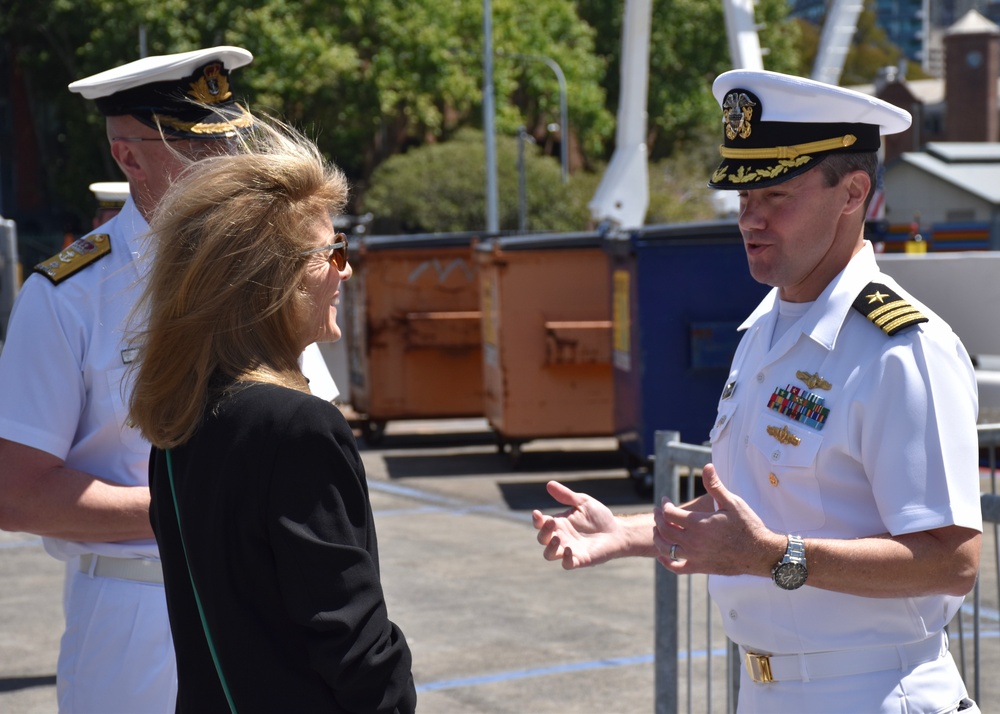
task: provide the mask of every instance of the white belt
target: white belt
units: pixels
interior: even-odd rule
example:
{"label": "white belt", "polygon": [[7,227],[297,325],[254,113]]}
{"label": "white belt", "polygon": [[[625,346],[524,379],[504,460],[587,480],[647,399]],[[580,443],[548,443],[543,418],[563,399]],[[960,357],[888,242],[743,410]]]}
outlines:
{"label": "white belt", "polygon": [[741,646],[749,675],[754,682],[763,683],[786,681],[798,681],[856,675],[865,673],[898,669],[903,670],[915,665],[935,660],[948,651],[947,638],[943,632],[922,641],[905,645],[872,647],[838,651],[783,655],[772,655],[752,652]]}
{"label": "white belt", "polygon": [[80,571],[95,577],[104,577],[121,579],[140,582],[163,584],[163,579],[162,569],[159,561],[139,558],[123,558],[91,554],[85,554],[80,557]]}

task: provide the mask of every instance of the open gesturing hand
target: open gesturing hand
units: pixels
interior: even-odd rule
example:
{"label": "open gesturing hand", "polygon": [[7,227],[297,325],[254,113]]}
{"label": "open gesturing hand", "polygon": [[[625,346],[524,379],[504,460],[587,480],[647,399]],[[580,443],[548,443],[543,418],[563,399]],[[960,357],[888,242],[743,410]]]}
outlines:
{"label": "open gesturing hand", "polygon": [[567,570],[599,564],[623,554],[626,538],[618,518],[602,503],[586,494],[578,493],[555,481],[550,481],[546,486],[548,492],[560,503],[571,508],[554,516],[546,515],[537,510],[532,513],[533,524],[538,531],[537,540],[544,548],[543,556],[548,560],[561,560],[563,568]]}

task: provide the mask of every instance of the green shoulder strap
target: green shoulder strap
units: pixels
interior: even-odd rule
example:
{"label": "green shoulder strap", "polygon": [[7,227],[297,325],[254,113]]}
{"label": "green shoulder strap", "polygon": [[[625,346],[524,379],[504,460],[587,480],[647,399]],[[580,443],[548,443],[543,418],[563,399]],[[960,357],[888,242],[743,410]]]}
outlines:
{"label": "green shoulder strap", "polygon": [[236,714],[236,708],[224,675],[216,649],[208,627],[207,621],[192,573],[180,522],[178,502],[173,477],[172,462],[170,449],[166,449],[165,453],[168,473],[168,478],[175,511],[177,518],[179,534],[193,591],[200,617],[214,664],[232,714]]}

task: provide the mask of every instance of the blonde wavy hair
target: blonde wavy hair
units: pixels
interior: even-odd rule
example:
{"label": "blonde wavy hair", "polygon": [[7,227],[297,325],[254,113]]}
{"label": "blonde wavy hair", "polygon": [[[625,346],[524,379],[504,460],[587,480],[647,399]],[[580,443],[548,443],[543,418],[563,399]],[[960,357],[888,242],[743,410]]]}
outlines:
{"label": "blonde wavy hair", "polygon": [[302,328],[310,300],[303,287],[308,258],[301,253],[314,246],[316,224],[345,208],[349,187],[341,170],[325,161],[313,142],[281,122],[258,118],[250,131],[237,140],[233,153],[193,161],[160,201],[149,224],[154,261],[135,313],[143,327],[131,336],[137,353],[129,402],[131,422],[158,448],[183,445],[194,433],[220,384],[250,381],[271,383],[309,392],[299,366]]}

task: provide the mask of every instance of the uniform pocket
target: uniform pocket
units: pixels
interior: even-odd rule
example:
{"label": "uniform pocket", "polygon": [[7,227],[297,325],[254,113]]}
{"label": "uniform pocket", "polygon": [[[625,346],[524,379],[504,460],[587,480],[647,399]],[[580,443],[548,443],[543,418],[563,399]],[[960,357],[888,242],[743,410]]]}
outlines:
{"label": "uniform pocket", "polygon": [[716,419],[710,432],[709,439],[712,444],[716,444],[728,428],[736,411],[738,404],[732,401],[726,400],[720,402]]}
{"label": "uniform pocket", "polygon": [[794,533],[819,528],[825,523],[820,484],[817,478],[817,455],[824,439],[821,435],[800,424],[788,421],[767,409],[760,414],[750,436],[750,443],[768,470],[763,476],[767,482],[761,484],[762,502],[770,514],[759,514],[772,525],[780,524],[788,532]]}

